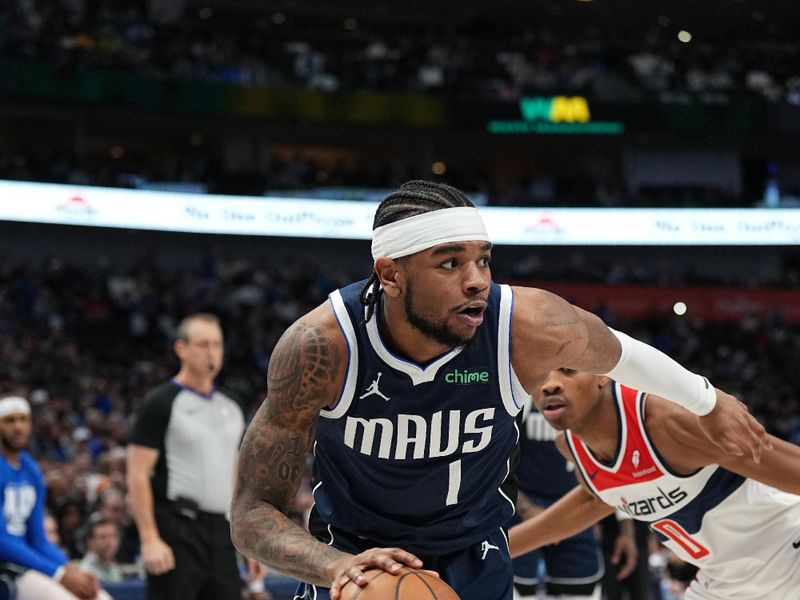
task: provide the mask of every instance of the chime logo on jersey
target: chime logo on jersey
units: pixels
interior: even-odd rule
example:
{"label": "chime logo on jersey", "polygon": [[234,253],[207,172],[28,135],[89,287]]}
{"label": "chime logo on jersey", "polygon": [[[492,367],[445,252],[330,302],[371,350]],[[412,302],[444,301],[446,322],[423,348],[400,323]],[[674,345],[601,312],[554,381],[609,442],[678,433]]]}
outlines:
{"label": "chime logo on jersey", "polygon": [[667,492],[658,487],[658,495],[648,498],[629,502],[623,497],[621,497],[621,503],[616,507],[632,516],[643,516],[653,514],[660,510],[664,510],[675,506],[688,497],[688,493],[678,487]]}
{"label": "chime logo on jersey", "polygon": [[465,385],[488,383],[490,380],[489,370],[478,368],[480,369],[456,369],[453,371],[447,373],[444,378],[445,382],[450,384]]}
{"label": "chime logo on jersey", "polygon": [[476,453],[487,447],[491,441],[495,411],[494,407],[475,410],[465,414],[460,410],[438,411],[428,419],[420,415],[399,414],[392,418],[367,418],[348,416],[343,437],[345,445],[361,454],[396,460],[436,458],[459,453]]}

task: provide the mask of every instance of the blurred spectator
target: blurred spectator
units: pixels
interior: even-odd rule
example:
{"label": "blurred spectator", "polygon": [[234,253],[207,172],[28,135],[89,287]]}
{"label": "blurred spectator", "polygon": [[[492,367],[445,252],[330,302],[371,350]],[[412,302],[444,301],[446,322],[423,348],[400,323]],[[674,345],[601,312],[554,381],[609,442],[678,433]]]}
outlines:
{"label": "blurred spectator", "polygon": [[66,550],[68,555],[71,559],[79,559],[83,554],[78,533],[86,515],[86,507],[85,500],[74,497],[69,497],[56,500],[54,511],[54,515],[58,524],[59,537],[63,546]]}
{"label": "blurred spectator", "polygon": [[51,513],[47,512],[44,519],[44,530],[45,536],[49,542],[60,548],[61,542],[58,531],[58,525],[56,520]]}
{"label": "blurred spectator", "polygon": [[124,496],[118,489],[111,488],[101,494],[97,509],[97,513],[101,519],[115,524],[118,530],[120,541],[117,553],[114,557],[117,562],[127,566],[126,571],[135,570],[139,567],[130,567],[138,562],[140,553],[138,531],[127,508]]}
{"label": "blurred spectator", "polygon": [[120,545],[119,531],[115,523],[99,516],[90,519],[86,536],[86,546],[88,550],[80,562],[81,570],[94,574],[101,583],[120,583],[123,579],[123,571],[115,559]]}

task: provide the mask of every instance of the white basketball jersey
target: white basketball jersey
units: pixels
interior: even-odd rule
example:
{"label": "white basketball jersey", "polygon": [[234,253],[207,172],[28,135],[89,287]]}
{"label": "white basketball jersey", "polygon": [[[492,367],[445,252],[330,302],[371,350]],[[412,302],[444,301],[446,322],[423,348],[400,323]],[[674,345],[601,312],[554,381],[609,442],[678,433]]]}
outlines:
{"label": "white basketball jersey", "polygon": [[762,598],[773,600],[797,600],[800,596],[800,496],[790,494],[733,473],[717,465],[709,465],[690,475],[678,475],[661,459],[644,426],[645,394],[615,383],[612,387],[617,409],[619,429],[616,457],[611,464],[600,461],[578,437],[567,430],[567,439],[574,458],[588,486],[601,500],[639,520],[648,522],[660,541],[682,559],[699,567],[700,572],[687,593],[686,599],[752,600]]}

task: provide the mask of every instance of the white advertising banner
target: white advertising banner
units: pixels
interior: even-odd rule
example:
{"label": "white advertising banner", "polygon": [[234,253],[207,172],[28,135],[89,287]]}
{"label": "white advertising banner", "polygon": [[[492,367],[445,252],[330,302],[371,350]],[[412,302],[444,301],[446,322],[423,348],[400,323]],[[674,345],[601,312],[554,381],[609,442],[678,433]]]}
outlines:
{"label": "white advertising banner", "polygon": [[[0,221],[12,221],[181,232],[285,237],[369,239],[376,204],[368,202],[209,195],[6,181],[0,181]],[[491,237],[496,244],[520,245],[800,245],[800,209],[598,209],[480,207]]]}

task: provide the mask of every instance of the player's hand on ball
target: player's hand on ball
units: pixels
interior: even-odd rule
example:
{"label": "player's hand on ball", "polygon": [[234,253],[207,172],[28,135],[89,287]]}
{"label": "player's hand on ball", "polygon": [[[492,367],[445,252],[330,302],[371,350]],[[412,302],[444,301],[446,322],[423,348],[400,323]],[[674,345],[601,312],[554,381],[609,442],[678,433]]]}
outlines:
{"label": "player's hand on ball", "polygon": [[367,568],[379,568],[391,573],[398,573],[404,564],[415,569],[422,566],[422,561],[411,553],[399,548],[373,548],[356,555],[343,553],[341,558],[330,564],[326,569],[326,574],[331,583],[330,590],[331,600],[337,600],[340,596],[342,587],[351,581],[362,587],[368,583],[363,573]]}

